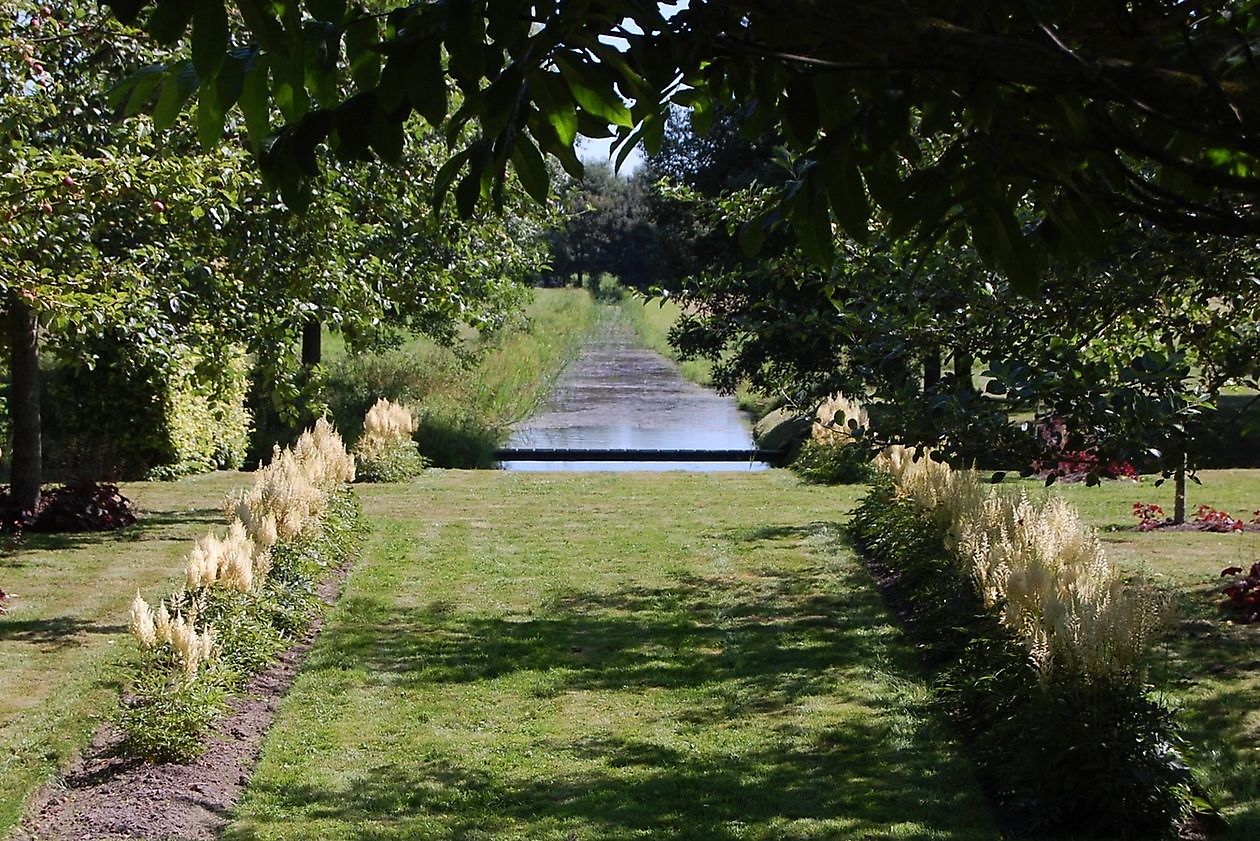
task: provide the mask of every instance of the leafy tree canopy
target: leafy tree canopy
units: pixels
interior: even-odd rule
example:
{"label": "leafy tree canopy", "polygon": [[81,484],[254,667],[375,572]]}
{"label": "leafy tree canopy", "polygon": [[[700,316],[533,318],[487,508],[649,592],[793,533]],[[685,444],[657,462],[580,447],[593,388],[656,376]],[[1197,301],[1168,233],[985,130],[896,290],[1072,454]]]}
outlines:
{"label": "leafy tree canopy", "polygon": [[1260,27],[1255,0],[1194,3],[1120,0],[958,3],[935,0],[697,0],[669,18],[654,0],[436,0],[399,6],[324,0],[104,0],[122,20],[140,23],[163,44],[189,43],[188,59],[145,69],[131,79],[133,99],[149,101],[161,123],[195,94],[202,138],[214,140],[230,107],[240,107],[265,167],[293,203],[318,171],[316,148],[326,144],[343,159],[399,158],[405,120],[413,112],[446,131],[457,149],[437,175],[436,202],[453,188],[460,213],[470,214],[479,199],[499,196],[509,163],[530,195],[543,199],[550,183],[544,153],[580,176],[572,145],[579,134],[598,138],[616,127],[626,152],[635,141],[657,150],[673,103],[687,107],[701,127],[731,100],[749,109],[751,132],[772,131],[786,148],[789,174],[765,214],[748,222],[745,246],[756,248],[764,231],[787,222],[814,263],[829,264],[835,257],[834,225],[858,243],[868,240],[873,208],[889,214],[888,234],[937,238],[950,229],[963,229],[985,265],[998,266],[1022,289],[1029,289],[1051,259],[1074,259],[1131,214],[1176,231],[1235,234],[1259,231],[1260,73],[1254,53]]}

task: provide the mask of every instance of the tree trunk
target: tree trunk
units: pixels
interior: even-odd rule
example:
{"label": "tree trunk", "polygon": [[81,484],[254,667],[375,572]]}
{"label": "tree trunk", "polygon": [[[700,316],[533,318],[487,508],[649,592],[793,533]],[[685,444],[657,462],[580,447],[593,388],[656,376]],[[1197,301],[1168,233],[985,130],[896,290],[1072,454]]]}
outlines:
{"label": "tree trunk", "polygon": [[1186,501],[1187,455],[1183,454],[1181,461],[1176,471],[1174,479],[1174,501],[1173,524],[1178,525],[1184,524],[1186,517]]}
{"label": "tree trunk", "polygon": [[11,456],[10,491],[13,502],[20,511],[34,512],[38,509],[42,480],[42,454],[37,316],[28,303],[11,290],[8,299],[11,366],[11,389],[8,402],[13,440]]}
{"label": "tree trunk", "polygon": [[303,324],[301,360],[303,365],[309,367],[320,364],[321,360],[321,322],[316,318],[312,317]]}
{"label": "tree trunk", "polygon": [[929,391],[938,385],[940,381],[942,368],[941,362],[940,353],[938,348],[930,348],[924,357],[923,362],[923,388],[925,392]]}
{"label": "tree trunk", "polygon": [[961,348],[955,348],[953,355],[953,370],[955,382],[955,390],[959,392],[974,392],[973,369],[974,357]]}

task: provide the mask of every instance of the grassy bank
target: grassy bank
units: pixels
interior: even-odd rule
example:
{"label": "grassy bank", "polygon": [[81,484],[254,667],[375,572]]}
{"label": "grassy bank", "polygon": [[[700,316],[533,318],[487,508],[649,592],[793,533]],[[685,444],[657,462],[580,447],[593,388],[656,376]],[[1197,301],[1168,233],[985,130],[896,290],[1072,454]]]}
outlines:
{"label": "grassy bank", "polygon": [[115,715],[124,660],[133,650],[127,628],[129,605],[138,587],[151,592],[182,578],[183,558],[193,540],[224,519],[218,504],[229,489],[248,484],[248,476],[221,472],[170,483],[129,483],[123,489],[142,511],[142,522],[117,534],[27,535],[19,545],[6,545],[0,553],[0,583],[13,595],[8,616],[0,617],[0,837],[8,836],[30,792],[52,777],[87,740],[96,726]]}
{"label": "grassy bank", "polygon": [[[681,308],[673,301],[658,299],[646,300],[628,295],[617,304],[623,316],[632,327],[645,345],[663,355],[676,361],[683,376],[694,382],[707,386],[712,385],[712,362],[700,359],[680,360],[677,351],[669,344],[668,333],[681,314]],[[735,394],[739,407],[756,418],[764,416],[772,407],[772,399],[741,386]]]}
{"label": "grassy bank", "polygon": [[949,735],[928,712],[914,657],[834,523],[854,501],[846,492],[800,486],[789,474],[524,474],[430,472],[408,487],[363,489],[374,535],[270,736],[229,838],[631,839],[867,838],[980,839],[997,837],[989,816]]}
{"label": "grassy bank", "polygon": [[[1153,577],[1157,584],[1175,593],[1180,617],[1165,637],[1152,670],[1152,683],[1164,690],[1180,712],[1192,766],[1201,770],[1212,796],[1232,823],[1224,839],[1260,838],[1260,625],[1234,625],[1220,609],[1221,569],[1227,566],[1248,566],[1260,560],[1260,533],[1226,534],[1191,531],[1134,532],[1133,502],[1155,503],[1172,512],[1172,483],[1156,488],[1150,476],[1139,482],[1108,482],[1096,488],[1073,485],[1058,486],[1055,491],[1069,499],[1090,523],[1099,528],[1109,557],[1133,573]],[[1199,473],[1203,485],[1189,485],[1189,512],[1204,503],[1249,520],[1260,505],[1260,470],[1212,470]]]}
{"label": "grassy bank", "polygon": [[379,353],[348,354],[340,344],[331,343],[326,359],[325,388],[332,418],[350,442],[357,439],[366,410],[381,396],[412,407],[420,423],[417,438],[425,455],[437,466],[490,466],[491,453],[506,433],[507,425],[529,415],[549,393],[557,375],[576,354],[598,319],[599,309],[586,291],[574,289],[539,289],[520,320],[494,335],[474,339],[463,349],[444,348],[424,338],[413,338],[395,350]]}

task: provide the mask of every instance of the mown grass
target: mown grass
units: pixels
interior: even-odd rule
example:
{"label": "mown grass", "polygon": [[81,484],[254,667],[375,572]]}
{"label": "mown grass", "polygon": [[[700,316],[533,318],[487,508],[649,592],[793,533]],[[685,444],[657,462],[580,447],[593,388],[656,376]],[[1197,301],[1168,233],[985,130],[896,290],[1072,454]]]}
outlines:
{"label": "mown grass", "polygon": [[[646,346],[675,361],[684,377],[696,383],[707,386],[712,385],[712,363],[703,359],[680,360],[678,352],[669,344],[668,337],[669,331],[681,315],[681,307],[672,300],[627,296],[618,303],[621,312]],[[735,395],[739,407],[757,419],[771,410],[773,399],[752,390],[745,385],[741,385]]]}
{"label": "mown grass", "polygon": [[426,456],[438,466],[489,466],[491,451],[507,434],[508,425],[531,414],[550,392],[559,373],[574,358],[600,316],[600,309],[584,289],[538,289],[519,321],[488,337],[469,337],[467,345],[457,348],[442,347],[423,337],[412,337],[394,350],[349,355],[340,342],[330,342],[325,364],[325,394],[332,418],[351,443],[358,437],[366,410],[381,396],[409,406],[416,412],[421,427],[417,437]]}
{"label": "mown grass", "polygon": [[[1225,566],[1248,566],[1260,560],[1260,533],[1226,534],[1191,531],[1136,532],[1131,509],[1133,502],[1155,503],[1172,512],[1173,483],[1155,487],[1151,476],[1138,483],[1119,481],[1092,488],[1081,485],[1059,485],[1053,490],[1071,500],[1086,520],[1100,530],[1109,558],[1134,574],[1148,578],[1175,595],[1178,617],[1156,652],[1150,679],[1179,710],[1191,764],[1202,772],[1205,784],[1231,824],[1223,839],[1260,839],[1260,626],[1234,625],[1220,607],[1221,571]],[[1202,484],[1188,486],[1188,511],[1204,503],[1249,520],[1260,506],[1260,470],[1210,470],[1199,473]]]}
{"label": "mown grass", "polygon": [[95,727],[115,715],[123,664],[132,651],[127,630],[129,605],[138,587],[148,592],[163,591],[183,570],[182,560],[194,538],[223,520],[218,504],[228,490],[246,483],[248,478],[236,473],[217,473],[171,483],[128,483],[122,488],[143,513],[139,524],[117,533],[76,535],[28,535],[19,543],[6,542],[0,553],[0,584],[13,595],[8,616],[0,617],[0,837],[6,837],[18,820],[25,800],[85,745]]}
{"label": "mown grass", "polygon": [[429,473],[409,486],[363,489],[374,536],[277,721],[228,839],[486,839],[995,839],[990,816],[947,730],[930,715],[914,657],[868,577],[840,537],[839,520],[854,501],[853,492],[802,486],[788,474],[500,474]]}

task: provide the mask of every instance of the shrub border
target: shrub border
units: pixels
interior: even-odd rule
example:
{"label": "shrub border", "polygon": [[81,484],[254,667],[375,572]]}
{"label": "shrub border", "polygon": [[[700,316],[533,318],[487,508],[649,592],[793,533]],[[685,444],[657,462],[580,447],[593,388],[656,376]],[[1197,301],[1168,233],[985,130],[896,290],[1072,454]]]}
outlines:
{"label": "shrub border", "polygon": [[1180,740],[1172,711],[1153,696],[1151,688],[1134,682],[1100,681],[1086,685],[1055,681],[1042,684],[1024,648],[984,605],[974,586],[947,554],[944,529],[908,500],[896,498],[890,481],[877,481],[854,513],[848,530],[888,603],[913,640],[928,671],[936,704],[957,730],[1004,828],[1016,836],[1070,835],[1083,838],[1173,838],[1187,825],[1208,824],[1220,818],[1179,753]]}

